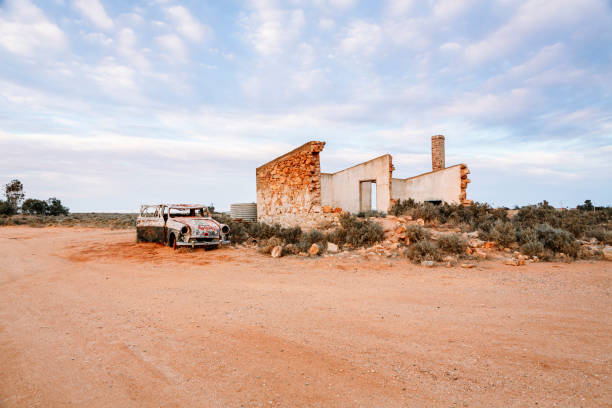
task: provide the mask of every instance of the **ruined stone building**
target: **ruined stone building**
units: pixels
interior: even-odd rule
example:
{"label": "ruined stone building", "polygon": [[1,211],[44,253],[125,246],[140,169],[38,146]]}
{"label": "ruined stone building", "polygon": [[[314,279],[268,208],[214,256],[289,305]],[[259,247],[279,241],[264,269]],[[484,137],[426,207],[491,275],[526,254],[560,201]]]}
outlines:
{"label": "ruined stone building", "polygon": [[445,167],[445,157],[444,136],[438,135],[432,137],[432,171],[404,179],[393,177],[394,168],[391,155],[387,154],[334,173],[320,173],[320,154],[326,142],[311,141],[261,166],[256,169],[257,197],[257,214],[259,221],[270,223],[279,223],[284,226],[313,226],[320,221],[333,217],[333,212],[346,211],[353,213],[366,212],[374,209],[384,212],[388,212],[395,200],[403,200],[411,198],[419,202],[425,201],[470,204],[466,197],[469,171],[464,163]]}

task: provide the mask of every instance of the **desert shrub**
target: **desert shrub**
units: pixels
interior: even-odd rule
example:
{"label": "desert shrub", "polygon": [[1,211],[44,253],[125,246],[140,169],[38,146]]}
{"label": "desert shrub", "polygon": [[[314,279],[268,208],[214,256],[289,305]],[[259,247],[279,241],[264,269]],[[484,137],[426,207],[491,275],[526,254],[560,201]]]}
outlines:
{"label": "desert shrub", "polygon": [[430,231],[418,225],[407,225],[405,233],[406,237],[408,238],[410,242],[417,242],[422,240],[429,239],[431,235]]}
{"label": "desert shrub", "polygon": [[349,244],[356,247],[370,246],[383,239],[383,228],[377,223],[366,219],[362,220],[349,214],[342,214],[340,218],[340,227],[328,234],[327,239],[339,245]]}
{"label": "desert shrub", "polygon": [[405,256],[412,260],[414,263],[419,263],[425,260],[440,261],[442,258],[442,254],[438,247],[432,242],[428,240],[422,240],[413,244],[404,252]]}
{"label": "desert shrub", "polygon": [[516,241],[521,245],[532,242],[536,242],[538,239],[537,231],[533,228],[527,227],[522,228],[520,227],[516,229]]}
{"label": "desert shrub", "polygon": [[585,236],[588,238],[595,238],[599,241],[607,245],[612,245],[612,230],[608,230],[603,227],[596,227],[590,229],[585,232]]}
{"label": "desert shrub", "polygon": [[542,243],[545,248],[557,253],[564,253],[569,256],[575,258],[578,254],[580,246],[571,233],[562,229],[554,228],[547,224],[538,224],[535,229],[538,236],[538,240]]}
{"label": "desert shrub", "polygon": [[303,234],[302,228],[298,227],[294,227],[290,228],[281,228],[279,232],[278,231],[278,236],[286,242],[292,244],[297,244],[300,240]]}
{"label": "desert shrub", "polygon": [[301,239],[297,244],[297,246],[301,252],[307,252],[313,244],[317,244],[321,249],[325,249],[327,245],[328,236],[317,230],[313,229],[302,235]]}
{"label": "desert shrub", "polygon": [[516,241],[516,230],[513,224],[509,222],[505,222],[499,219],[492,224],[492,226],[487,233],[483,234],[483,237],[494,242],[503,247],[507,247]]}
{"label": "desert shrub", "polygon": [[283,240],[277,237],[272,237],[268,239],[261,242],[259,251],[265,254],[270,254],[275,246],[282,246],[286,243]]}
{"label": "desert shrub", "polygon": [[386,213],[375,210],[371,210],[366,212],[361,212],[357,214],[357,217],[362,218],[374,217],[377,218],[386,218]]}
{"label": "desert shrub", "polygon": [[411,198],[407,200],[399,200],[395,201],[392,207],[389,212],[394,216],[398,216],[407,214],[408,210],[412,208],[416,205],[416,202],[412,199]]}
{"label": "desert shrub", "polygon": [[526,242],[520,246],[520,251],[524,254],[530,256],[542,256],[545,250],[544,246],[541,242],[537,241],[528,241],[530,242]]}
{"label": "desert shrub", "polygon": [[466,239],[462,235],[458,234],[444,234],[439,237],[438,241],[438,245],[441,250],[447,253],[454,254],[460,254],[465,253],[468,244]]}

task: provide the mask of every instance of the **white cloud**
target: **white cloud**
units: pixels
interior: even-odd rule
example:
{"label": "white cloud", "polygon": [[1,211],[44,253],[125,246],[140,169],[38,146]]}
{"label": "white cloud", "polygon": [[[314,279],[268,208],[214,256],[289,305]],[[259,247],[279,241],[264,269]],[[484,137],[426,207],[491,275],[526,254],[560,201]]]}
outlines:
{"label": "white cloud", "polygon": [[333,19],[327,18],[321,18],[319,21],[319,27],[324,30],[330,30],[334,28],[335,27],[335,23]]}
{"label": "white cloud", "polygon": [[345,31],[344,36],[339,45],[341,52],[354,55],[369,56],[377,52],[377,50],[382,40],[382,30],[378,25],[366,22],[361,20],[357,20],[350,23]]}
{"label": "white cloud", "polygon": [[98,45],[103,46],[110,46],[113,42],[113,40],[105,35],[105,34],[98,32],[91,32],[93,33],[88,33],[83,36],[86,40]]}
{"label": "white cloud", "polygon": [[172,34],[169,34],[156,37],[155,40],[164,51],[168,54],[171,59],[183,62],[187,59],[188,52],[187,48],[184,43],[178,35]]}
{"label": "white cloud", "polygon": [[415,5],[415,0],[388,0],[386,3],[386,10],[389,15],[394,16],[399,16],[403,15],[412,10]]}
{"label": "white cloud", "polygon": [[534,44],[534,40],[538,41],[544,32],[548,37],[552,34],[583,27],[599,20],[599,16],[609,16],[609,11],[604,2],[597,0],[560,0],[553,2],[541,0],[530,0],[523,3],[509,21],[487,37],[467,47],[465,51],[465,55],[468,62],[478,64],[497,58],[506,58],[526,43]]}
{"label": "white cloud", "polygon": [[131,67],[117,63],[111,58],[106,58],[102,63],[93,68],[89,75],[97,84],[101,91],[108,95],[121,100],[132,100],[138,97],[138,88],[135,81],[136,73]]}
{"label": "white cloud", "polygon": [[114,26],[113,20],[109,17],[99,0],[74,0],[74,5],[80,13],[98,27],[105,30],[111,30]]}
{"label": "white cloud", "polygon": [[242,18],[242,23],[246,30],[245,36],[259,54],[266,56],[280,53],[291,44],[298,40],[305,25],[305,18],[304,13],[301,9],[289,10],[283,10],[276,7],[270,2],[263,0],[252,1],[254,8],[252,12]]}
{"label": "white cloud", "polygon": [[148,60],[138,48],[138,40],[133,30],[129,28],[123,28],[118,35],[118,43],[117,48],[118,52],[134,65],[142,70],[146,70],[150,68],[150,64]]}
{"label": "white cloud", "polygon": [[42,11],[28,0],[16,0],[9,2],[4,10],[0,8],[0,46],[12,53],[23,56],[34,56],[40,53],[53,52],[64,50],[67,46],[67,40],[63,32],[57,25],[50,21]]}
{"label": "white cloud", "polygon": [[539,99],[537,93],[532,90],[525,88],[518,88],[500,93],[488,93],[482,94],[475,92],[465,94],[451,102],[447,105],[440,108],[440,116],[451,115],[473,119],[493,120],[517,117],[525,112],[537,104]]}
{"label": "white cloud", "polygon": [[475,0],[463,0],[459,1],[455,0],[438,0],[433,6],[433,12],[436,18],[441,19],[448,20],[455,19],[465,13],[469,8],[473,6],[476,2]]}
{"label": "white cloud", "polygon": [[187,39],[195,42],[199,42],[209,38],[213,31],[207,25],[200,22],[183,6],[173,6],[166,9],[166,12],[176,28],[177,32]]}

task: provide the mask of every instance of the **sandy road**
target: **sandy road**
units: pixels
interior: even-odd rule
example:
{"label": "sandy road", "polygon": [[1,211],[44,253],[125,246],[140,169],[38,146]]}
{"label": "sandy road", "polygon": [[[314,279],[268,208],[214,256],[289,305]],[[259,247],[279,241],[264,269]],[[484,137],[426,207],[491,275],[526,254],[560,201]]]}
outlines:
{"label": "sandy road", "polygon": [[517,268],[487,262],[475,269],[416,267],[403,260],[381,261],[283,258],[277,261],[248,250],[227,249],[176,253],[159,245],[134,243],[134,232],[96,229],[1,227],[0,233],[0,407],[38,406],[43,407],[269,407],[284,406],[337,407],[476,406],[515,407],[538,406],[581,407],[612,406],[612,263],[538,264]]}

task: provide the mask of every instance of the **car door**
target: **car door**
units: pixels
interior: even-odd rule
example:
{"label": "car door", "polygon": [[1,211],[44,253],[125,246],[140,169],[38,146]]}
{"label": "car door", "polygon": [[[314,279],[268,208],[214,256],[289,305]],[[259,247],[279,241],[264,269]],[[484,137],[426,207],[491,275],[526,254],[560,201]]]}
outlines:
{"label": "car door", "polygon": [[162,206],[143,206],[137,222],[137,235],[138,241],[145,242],[155,242],[164,243],[164,229],[165,225],[163,217],[163,211]]}

